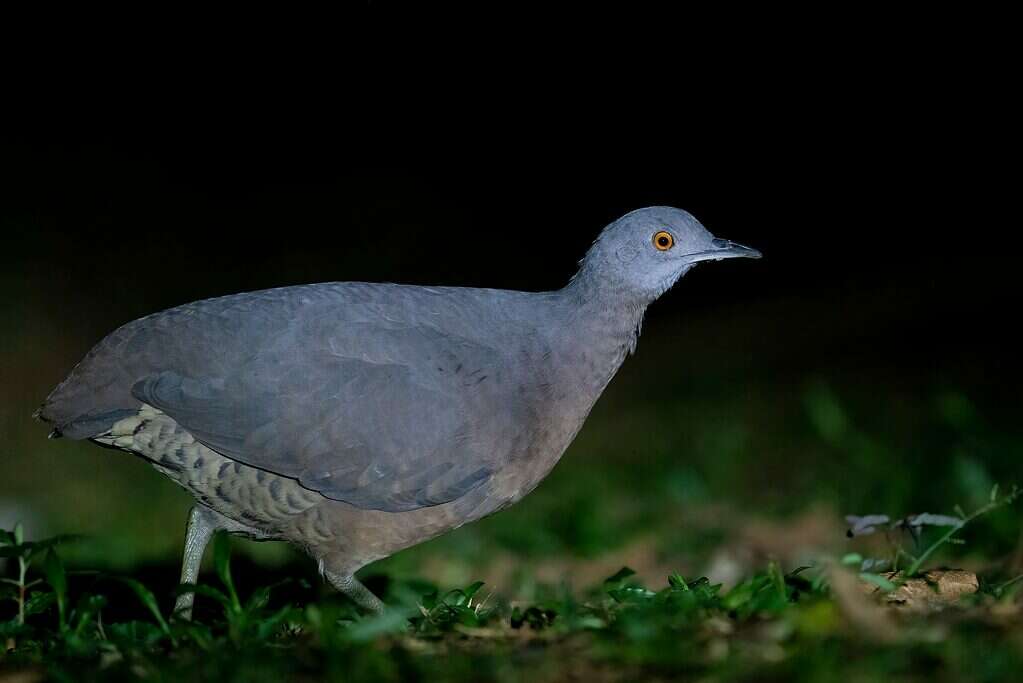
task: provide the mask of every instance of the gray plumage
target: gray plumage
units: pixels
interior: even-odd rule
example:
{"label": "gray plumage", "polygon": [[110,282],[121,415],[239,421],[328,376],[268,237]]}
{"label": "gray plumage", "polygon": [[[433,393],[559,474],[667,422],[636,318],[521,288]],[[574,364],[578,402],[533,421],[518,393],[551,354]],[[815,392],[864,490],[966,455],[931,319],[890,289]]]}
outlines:
{"label": "gray plumage", "polygon": [[100,342],[49,396],[37,415],[54,426],[54,435],[95,441],[140,454],[189,490],[200,502],[188,526],[191,545],[204,546],[210,529],[223,528],[261,538],[280,538],[296,542],[316,557],[332,582],[369,609],[380,605],[351,575],[362,565],[506,506],[532,490],[560,458],[636,340],[645,308],[698,261],[760,254],[713,237],[688,213],[665,206],[633,211],[606,228],[588,252],[577,275],[561,291],[538,293],[485,289],[344,283],[298,286],[227,296],[184,305],[127,323]]}

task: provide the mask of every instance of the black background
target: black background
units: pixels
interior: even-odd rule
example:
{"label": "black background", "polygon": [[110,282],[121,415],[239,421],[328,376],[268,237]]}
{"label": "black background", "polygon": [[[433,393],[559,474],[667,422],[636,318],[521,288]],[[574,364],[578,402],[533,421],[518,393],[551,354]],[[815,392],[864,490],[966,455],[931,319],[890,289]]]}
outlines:
{"label": "black background", "polygon": [[38,315],[66,329],[74,343],[69,360],[118,324],[155,310],[209,296],[303,282],[357,280],[535,289],[560,288],[602,226],[641,205],[666,204],[688,209],[715,234],[759,248],[765,259],[701,266],[651,311],[647,323],[755,311],[765,343],[792,347],[821,364],[847,359],[896,368],[923,364],[939,375],[946,367],[968,371],[976,380],[1019,369],[1013,330],[1019,298],[1011,123],[997,80],[958,83],[954,93],[939,79],[902,70],[879,77],[823,80],[826,70],[783,84],[755,76],[736,97],[712,104],[633,94],[602,110],[537,91],[536,98],[446,110],[425,102],[377,117],[295,110],[276,118],[277,109],[246,115],[227,110],[178,117],[175,110],[136,119],[143,106],[103,126],[44,124],[9,134],[3,148],[2,259],[9,321]]}

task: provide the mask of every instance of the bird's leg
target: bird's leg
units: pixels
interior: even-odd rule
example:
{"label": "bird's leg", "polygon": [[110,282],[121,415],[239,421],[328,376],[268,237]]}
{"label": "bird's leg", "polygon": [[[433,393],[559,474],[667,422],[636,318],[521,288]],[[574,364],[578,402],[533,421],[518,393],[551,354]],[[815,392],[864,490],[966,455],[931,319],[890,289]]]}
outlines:
{"label": "bird's leg", "polygon": [[[200,567],[204,552],[213,533],[219,528],[211,517],[197,504],[191,508],[187,524],[180,583],[195,584],[197,580]],[[173,612],[183,619],[190,620],[195,596],[194,591],[178,595]]]}
{"label": "bird's leg", "polygon": [[323,572],[326,579],[338,590],[347,596],[360,607],[373,614],[379,614],[383,612],[386,605],[363,584],[351,574],[343,573],[335,573],[327,570]]}

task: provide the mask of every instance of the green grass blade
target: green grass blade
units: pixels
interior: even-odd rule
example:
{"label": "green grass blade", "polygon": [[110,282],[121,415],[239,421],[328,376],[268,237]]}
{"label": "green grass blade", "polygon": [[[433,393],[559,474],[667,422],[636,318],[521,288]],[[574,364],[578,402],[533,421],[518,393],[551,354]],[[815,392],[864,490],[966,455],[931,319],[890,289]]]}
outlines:
{"label": "green grass blade", "polygon": [[214,559],[217,575],[227,590],[227,594],[230,601],[229,607],[234,614],[238,614],[243,610],[234,585],[230,569],[230,538],[225,532],[218,532],[214,541]]}
{"label": "green grass blade", "polygon": [[174,591],[175,597],[183,594],[192,593],[213,599],[220,604],[226,609],[230,609],[230,598],[223,592],[211,586],[199,584],[184,584],[179,584]]}
{"label": "green grass blade", "polygon": [[859,578],[866,582],[876,586],[886,593],[894,591],[899,587],[894,582],[883,576],[878,574],[867,572],[863,572],[859,574]]}
{"label": "green grass blade", "polygon": [[52,547],[46,551],[42,565],[42,569],[48,583],[53,590],[58,605],[59,625],[61,632],[66,629],[67,580],[64,565]]}
{"label": "green grass blade", "polygon": [[164,618],[159,608],[155,595],[143,584],[139,581],[134,579],[124,577],[120,577],[118,580],[130,588],[153,616],[158,625],[165,635],[172,638],[170,627]]}

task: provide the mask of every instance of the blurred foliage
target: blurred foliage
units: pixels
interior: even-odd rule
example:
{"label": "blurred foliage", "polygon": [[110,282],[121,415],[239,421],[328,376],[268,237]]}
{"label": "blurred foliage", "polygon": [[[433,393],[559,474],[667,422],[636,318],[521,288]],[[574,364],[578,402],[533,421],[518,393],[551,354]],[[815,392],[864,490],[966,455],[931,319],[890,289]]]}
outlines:
{"label": "blurred foliage", "polygon": [[[584,674],[596,680],[630,680],[709,674],[721,681],[773,680],[874,679],[897,675],[904,680],[946,680],[969,681],[1010,680],[1023,664],[1023,644],[1017,639],[1021,616],[1017,581],[981,592],[949,613],[904,619],[894,634],[868,627],[885,623],[887,612],[863,594],[855,599],[832,586],[847,571],[831,561],[785,573],[774,561],[728,590],[701,577],[690,581],[677,572],[667,576],[667,585],[654,591],[636,580],[635,571],[624,567],[578,597],[569,591],[533,604],[510,604],[484,595],[482,582],[442,592],[435,587],[394,586],[386,610],[378,615],[360,616],[343,600],[278,599],[280,584],[258,587],[246,596],[238,593],[232,572],[228,537],[220,532],[213,542],[216,585],[181,586],[216,607],[193,622],[165,614],[153,593],[139,581],[96,573],[74,574],[66,569],[55,547],[64,539],[27,541],[18,527],[0,534],[0,551],[21,561],[18,580],[4,579],[3,601],[18,607],[0,622],[6,652],[0,658],[0,673],[18,671],[59,680],[151,680],[214,679],[254,681],[310,678],[355,681],[575,679]],[[126,585],[135,599],[108,589]],[[39,578],[24,570],[36,561]]]}

